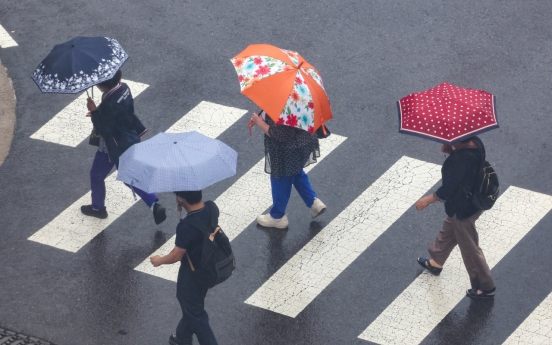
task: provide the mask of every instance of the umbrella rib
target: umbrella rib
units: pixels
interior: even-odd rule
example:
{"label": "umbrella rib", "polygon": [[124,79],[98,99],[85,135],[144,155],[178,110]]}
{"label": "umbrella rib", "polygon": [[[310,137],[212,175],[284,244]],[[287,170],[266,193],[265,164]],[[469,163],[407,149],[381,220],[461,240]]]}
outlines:
{"label": "umbrella rib", "polygon": [[182,151],[178,145],[177,144],[177,149],[182,153],[182,157],[186,163],[190,166],[190,169],[192,173],[194,178],[196,178],[196,175],[192,165],[189,162],[186,158],[185,154],[186,153]]}

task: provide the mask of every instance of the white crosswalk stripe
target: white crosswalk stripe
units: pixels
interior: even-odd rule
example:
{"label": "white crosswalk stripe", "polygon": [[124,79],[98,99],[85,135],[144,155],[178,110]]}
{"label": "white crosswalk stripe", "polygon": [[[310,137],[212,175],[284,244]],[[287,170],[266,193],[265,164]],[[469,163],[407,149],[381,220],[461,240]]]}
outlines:
{"label": "white crosswalk stripe", "polygon": [[419,198],[441,178],[439,166],[404,156],[399,160],[296,254],[251,296],[244,302],[291,317],[295,317],[342,272],[384,232]]}
{"label": "white crosswalk stripe", "polygon": [[[465,296],[465,291],[469,286],[469,281],[458,248],[451,253],[440,276],[436,277],[427,272],[423,273],[400,294],[369,326],[358,338],[380,344],[419,344],[435,327]],[[484,252],[490,269],[495,266],[552,208],[552,197],[512,186],[499,198],[492,209],[484,213],[476,223],[480,237],[480,245]]]}
{"label": "white crosswalk stripe", "polygon": [[4,28],[1,24],[0,27],[0,47],[2,48],[6,48],[18,46],[18,45],[13,38],[9,35],[8,31],[4,29]]}
{"label": "white crosswalk stripe", "polygon": [[[87,94],[83,93],[76,99],[68,105],[45,124],[38,130],[29,137],[31,138],[68,146],[75,147],[91,135],[92,125],[90,118],[86,117],[87,110],[86,106]],[[127,80],[123,80],[129,87],[134,98],[144,91],[150,85]],[[94,95],[94,100],[97,105],[101,100],[101,93],[97,89]]]}
{"label": "white crosswalk stripe", "polygon": [[[106,180],[106,204],[108,209],[109,217],[103,220],[82,215],[80,211],[81,205],[90,204],[91,196],[89,192],[70,206],[53,220],[29,238],[29,240],[72,252],[76,252],[85,245],[137,202],[133,197],[131,191],[121,182],[116,180],[116,174],[112,173]],[[167,132],[176,132],[196,130],[203,134],[214,138],[220,135],[241,117],[246,114],[246,110],[229,107],[203,101],[167,130]]]}
{"label": "white crosswalk stripe", "polygon": [[[441,178],[440,166],[408,157],[402,157],[321,231],[244,302],[249,304],[291,317],[296,317],[361,254]],[[406,289],[360,334],[358,338],[380,344],[419,344],[456,305],[462,299],[469,282],[459,252],[455,248],[439,278],[424,272]],[[499,199],[493,209],[484,213],[477,223],[481,244],[491,269],[552,209],[552,197],[512,186]],[[136,203],[130,190],[123,183],[116,181],[116,172],[106,179],[108,218],[104,220],[83,216],[79,206],[91,203],[90,192],[83,196],[41,229],[31,236],[29,240],[71,252],[77,252]],[[254,221],[256,216],[272,205],[270,181],[264,170],[264,157],[215,200],[221,211],[219,222],[230,239],[234,239]],[[31,138],[74,147],[88,137],[91,127],[89,119],[84,117],[86,95],[81,95],[36,132]],[[181,132],[195,130],[216,139],[248,111],[203,101],[172,126],[166,132]],[[552,292],[511,335],[504,344],[552,344]],[[176,281],[180,263],[153,268],[147,257],[135,270],[172,281]],[[345,141],[345,137],[334,134],[327,139],[320,141],[322,154],[319,162]],[[174,246],[174,236],[151,255],[166,255]],[[125,81],[130,86],[135,97],[147,88],[147,84]],[[317,164],[313,164],[305,169],[308,173]],[[3,36],[0,29],[0,44]],[[99,91],[95,100],[99,102]]]}
{"label": "white crosswalk stripe", "polygon": [[537,345],[552,344],[552,292],[541,303],[507,339],[502,345]]}
{"label": "white crosswalk stripe", "polygon": [[[264,171],[265,162],[264,157],[252,168],[215,200],[220,210],[219,223],[231,241],[235,238],[256,219],[256,216],[271,206],[272,202],[270,179]],[[180,264],[166,265],[155,268],[152,266],[148,258],[135,268],[136,270],[169,280],[176,281]],[[326,139],[320,141],[321,151],[322,156],[319,158],[318,162],[328,155],[342,143],[346,140],[346,138],[332,133],[332,135]],[[166,255],[174,248],[175,236],[174,236],[156,251],[151,255]],[[318,163],[309,166],[304,170],[308,173]]]}

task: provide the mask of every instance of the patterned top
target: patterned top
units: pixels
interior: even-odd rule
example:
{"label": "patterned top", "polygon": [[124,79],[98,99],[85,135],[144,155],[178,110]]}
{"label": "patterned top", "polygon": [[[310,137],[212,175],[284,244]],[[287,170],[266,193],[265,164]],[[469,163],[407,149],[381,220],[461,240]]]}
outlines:
{"label": "patterned top", "polygon": [[303,168],[315,162],[320,155],[319,142],[316,136],[304,130],[283,125],[276,125],[270,117],[267,115],[265,120],[269,126],[269,132],[270,136],[265,135],[264,143],[265,145],[265,172],[277,178],[281,176],[292,176],[301,173]]}

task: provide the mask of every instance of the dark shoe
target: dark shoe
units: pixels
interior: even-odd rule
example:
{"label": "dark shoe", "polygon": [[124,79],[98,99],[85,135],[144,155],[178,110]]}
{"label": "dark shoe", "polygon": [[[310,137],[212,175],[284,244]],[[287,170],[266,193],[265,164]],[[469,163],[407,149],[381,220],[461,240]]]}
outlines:
{"label": "dark shoe", "polygon": [[490,289],[492,290],[481,290],[482,293],[478,293],[478,289],[474,289],[472,288],[473,289],[468,289],[466,292],[466,296],[471,298],[474,299],[490,299],[494,298],[496,288]]}
{"label": "dark shoe", "polygon": [[92,206],[93,205],[84,205],[82,206],[81,207],[81,212],[85,215],[98,218],[100,219],[104,219],[108,217],[108,214],[105,207],[103,209],[99,210],[95,210]]}
{"label": "dark shoe", "polygon": [[169,340],[169,344],[172,345],[191,345],[191,343],[188,343],[179,341],[179,340],[175,334],[174,334],[170,336]]}
{"label": "dark shoe", "polygon": [[438,268],[433,266],[430,264],[430,260],[422,257],[420,258],[418,258],[417,261],[422,267],[426,269],[433,274],[437,276],[439,276],[442,271],[442,268]]}
{"label": "dark shoe", "polygon": [[166,218],[165,208],[160,205],[160,204],[156,202],[153,207],[153,210],[154,220],[157,225],[161,224]]}

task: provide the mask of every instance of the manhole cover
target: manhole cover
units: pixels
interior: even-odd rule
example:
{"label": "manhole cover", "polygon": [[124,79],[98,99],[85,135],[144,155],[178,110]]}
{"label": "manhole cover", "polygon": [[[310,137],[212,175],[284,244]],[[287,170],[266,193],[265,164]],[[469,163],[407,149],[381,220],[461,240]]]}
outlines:
{"label": "manhole cover", "polygon": [[32,337],[0,328],[0,345],[55,345],[55,344],[48,342]]}

